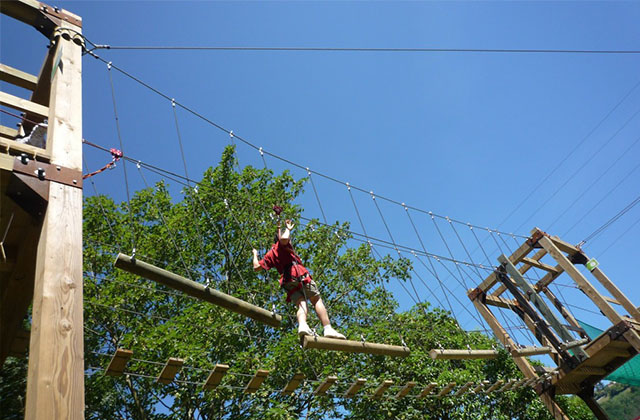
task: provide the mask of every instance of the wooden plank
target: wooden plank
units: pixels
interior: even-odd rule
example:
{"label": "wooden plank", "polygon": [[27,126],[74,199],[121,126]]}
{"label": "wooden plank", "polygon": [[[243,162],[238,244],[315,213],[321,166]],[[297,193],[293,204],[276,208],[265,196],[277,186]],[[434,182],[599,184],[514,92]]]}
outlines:
{"label": "wooden plank", "polygon": [[[575,331],[583,338],[588,338],[588,336],[581,326],[579,322],[575,318],[565,307],[562,303],[548,287],[543,287],[541,291],[544,293],[554,306],[561,314],[573,329]],[[541,290],[535,289],[539,291]]]}
{"label": "wooden plank", "polygon": [[354,397],[357,392],[364,386],[367,381],[366,379],[362,378],[358,378],[352,383],[345,393],[344,396],[349,398]]}
{"label": "wooden plank", "polygon": [[552,242],[553,242],[556,247],[563,252],[568,253],[566,254],[572,255],[580,252],[581,250],[577,247],[567,242],[560,239],[559,237],[555,236],[548,236],[547,238]]}
{"label": "wooden plank", "polygon": [[454,396],[460,396],[465,393],[468,389],[472,387],[474,383],[472,382],[467,382],[467,383],[460,387],[453,395]]}
{"label": "wooden plank", "polygon": [[155,382],[164,384],[168,384],[172,382],[177,374],[181,369],[184,363],[184,360],[179,358],[169,358],[166,363]]}
{"label": "wooden plank", "polygon": [[299,372],[293,376],[285,387],[281,392],[282,394],[287,395],[291,395],[304,379],[305,375],[303,373]]}
{"label": "wooden plank", "polygon": [[[485,303],[492,306],[504,308],[513,310],[518,306],[516,301],[513,299],[508,299],[491,295],[485,295]],[[506,285],[505,288],[506,291]]]}
{"label": "wooden plank", "polygon": [[[520,262],[522,258],[526,257],[526,256],[533,249],[526,240],[525,243],[518,248],[509,258],[509,259],[514,265]],[[497,283],[497,279],[495,273],[491,273],[478,287],[485,292],[487,292]]]}
{"label": "wooden plank", "polygon": [[494,391],[503,385],[505,381],[503,380],[498,380],[488,388],[485,391],[485,393],[490,393]]}
{"label": "wooden plank", "polygon": [[623,319],[603,297],[571,262],[567,258],[556,245],[556,244],[546,237],[542,237],[539,242],[547,251],[562,267],[572,278],[580,288],[596,305],[605,316],[614,324],[618,324]]}
{"label": "wooden plank", "polygon": [[226,374],[229,368],[229,366],[225,364],[216,364],[213,370],[212,370],[202,388],[204,390],[211,390],[216,388],[221,382],[223,378]]}
{"label": "wooden plank", "polygon": [[0,151],[2,151],[12,155],[20,155],[24,153],[28,155],[28,157],[44,162],[50,162],[51,158],[50,154],[44,149],[27,144],[19,143],[15,141],[10,139],[0,138]]}
{"label": "wooden plank", "polygon": [[125,371],[126,365],[133,355],[133,351],[125,349],[119,348],[112,357],[106,369],[105,375],[112,376],[120,376]]}
{"label": "wooden plank", "polygon": [[[535,261],[539,261],[540,259],[546,255],[546,251],[543,248],[534,254],[531,259]],[[496,297],[498,297],[507,290],[505,285],[500,285],[496,291],[490,295]],[[519,272],[524,275],[533,266],[525,264],[518,268]]]}
{"label": "wooden plank", "polygon": [[357,341],[330,338],[315,336],[309,336],[307,335],[303,337],[303,348],[308,348],[326,350],[339,351],[355,353],[362,353],[402,357],[406,357],[410,355],[410,349],[406,347]]}
{"label": "wooden plank", "polygon": [[269,370],[258,370],[246,386],[243,392],[248,394],[256,392],[269,374]]}
{"label": "wooden plank", "polygon": [[458,349],[433,349],[429,351],[430,358],[435,359],[456,360],[471,359],[494,359],[498,357],[499,353],[497,350],[489,349],[482,350]]}
{"label": "wooden plank", "polygon": [[0,80],[23,88],[29,90],[34,91],[37,85],[38,81],[37,76],[24,72],[4,64],[0,63]]}
{"label": "wooden plank", "polygon": [[437,383],[433,382],[431,382],[422,390],[418,396],[418,398],[424,398],[432,393],[438,385]]}
{"label": "wooden plank", "polygon": [[[82,208],[82,189],[54,182],[49,182],[49,200],[39,241],[33,303],[25,418],[32,419],[83,419],[85,406],[84,391],[83,287]],[[64,71],[56,73],[51,84],[51,93],[48,114],[49,118],[48,141],[52,163],[82,172],[82,47],[71,41],[60,38],[58,44],[62,46],[61,61]],[[63,21],[61,25],[80,33],[81,28]]]}
{"label": "wooden plank", "polygon": [[474,393],[479,393],[483,391],[490,383],[490,381],[482,381],[481,383],[477,384],[471,392]]}
{"label": "wooden plank", "polygon": [[43,118],[48,118],[49,112],[48,107],[41,105],[5,92],[0,92],[0,105],[6,106],[20,111],[29,113],[37,115]]}
{"label": "wooden plank", "polygon": [[400,399],[404,398],[416,385],[416,382],[410,381],[409,381],[401,388],[395,396],[396,399]]}
{"label": "wooden plank", "polygon": [[392,386],[394,381],[390,380],[384,380],[373,393],[372,398],[376,399],[381,398],[388,388]]}
{"label": "wooden plank", "polygon": [[435,395],[438,397],[442,397],[446,395],[456,386],[456,382],[451,382],[445,386],[438,394]]}
{"label": "wooden plank", "polygon": [[2,125],[0,125],[0,136],[9,140],[12,140],[16,138],[18,134],[18,130]]}
{"label": "wooden plank", "polygon": [[521,262],[548,272],[555,273],[559,274],[562,273],[562,270],[555,267],[530,258],[522,258]]}
{"label": "wooden plank", "polygon": [[328,376],[323,382],[319,384],[317,388],[314,390],[313,394],[317,396],[321,396],[326,394],[327,390],[337,381],[337,376]]}
{"label": "wooden plank", "polygon": [[[617,304],[621,305],[627,312],[632,317],[638,322],[640,322],[640,311],[614,283],[609,279],[599,267],[597,267],[590,271],[596,278],[615,299]],[[585,254],[585,258],[587,258]]]}
{"label": "wooden plank", "polygon": [[216,305],[274,327],[280,327],[282,316],[269,311],[216,290],[209,288],[204,285],[147,263],[139,259],[132,259],[129,255],[119,254],[115,262],[115,267],[119,268],[123,270],[146,278],[183,292],[199,299]]}

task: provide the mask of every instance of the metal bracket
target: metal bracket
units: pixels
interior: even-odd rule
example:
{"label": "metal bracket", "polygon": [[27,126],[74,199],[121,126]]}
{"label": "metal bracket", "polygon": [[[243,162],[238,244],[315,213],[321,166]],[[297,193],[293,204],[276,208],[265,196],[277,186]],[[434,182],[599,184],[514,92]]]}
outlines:
{"label": "metal bracket", "polygon": [[626,332],[632,328],[631,322],[630,324],[629,322],[624,320],[612,327],[606,332],[609,336],[611,340],[616,340],[622,336]]}
{"label": "metal bracket", "polygon": [[543,237],[548,235],[544,232],[538,229],[532,235],[527,241],[528,245],[529,245],[535,248],[541,248],[541,247],[538,243],[538,241]]}
{"label": "metal bracket", "polygon": [[51,181],[73,187],[82,189],[82,172],[68,168],[59,165],[49,164],[28,159],[25,154],[14,161],[13,172],[36,178],[42,181]]}
{"label": "metal bracket", "polygon": [[483,302],[484,304],[484,296],[486,296],[486,293],[479,287],[469,292],[468,295],[469,299],[473,301],[480,297],[482,303]]}

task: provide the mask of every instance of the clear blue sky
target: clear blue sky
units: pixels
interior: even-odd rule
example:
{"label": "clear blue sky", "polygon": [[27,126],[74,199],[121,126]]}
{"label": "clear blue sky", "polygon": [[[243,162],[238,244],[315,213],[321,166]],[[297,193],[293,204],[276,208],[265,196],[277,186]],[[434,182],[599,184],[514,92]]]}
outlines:
{"label": "clear blue sky", "polygon": [[[356,52],[118,51],[97,50],[98,54],[182,103],[264,149],[322,173],[407,204],[467,222],[526,235],[535,225],[576,244],[638,196],[640,183],[640,144],[640,118],[632,118],[640,108],[640,89],[631,90],[640,80],[640,54],[543,54]],[[57,4],[83,17],[85,37],[97,44],[179,46],[260,46],[547,49],[640,49],[640,3],[633,2],[142,2],[63,1]],[[115,72],[114,80],[126,154],[182,174],[171,104]],[[585,247],[586,253],[599,259],[602,268],[637,304],[640,300],[635,263],[639,257],[640,209],[638,205]],[[106,65],[88,56],[84,58],[84,138],[106,147],[118,147]],[[197,178],[209,165],[215,165],[230,136],[179,110],[181,128],[190,175]],[[37,74],[45,52],[45,39],[38,33],[2,15],[0,54],[3,63]],[[361,230],[345,187],[314,176],[328,220],[350,220],[356,232]],[[402,208],[378,201],[397,242],[421,248]],[[369,235],[387,239],[388,235],[369,196],[356,194]],[[95,178],[99,192],[124,199],[121,167]],[[427,248],[442,255],[447,254],[430,220],[415,214]],[[87,166],[93,170],[107,163],[108,156],[85,147]],[[257,151],[239,145],[240,164],[262,165]],[[308,217],[321,217],[311,188],[302,200]],[[562,166],[510,218],[504,220],[560,162]],[[575,315],[598,326],[607,326],[602,317],[576,309]],[[467,302],[462,286],[448,279],[459,300]],[[463,311],[460,319],[466,329],[478,327]],[[267,162],[275,170],[292,167],[270,158]],[[413,303],[401,288],[397,295],[405,307]],[[132,168],[134,189],[144,185]],[[445,222],[447,241],[458,240]],[[2,114],[2,125],[13,125],[16,121]],[[599,125],[602,119],[631,91],[627,98]],[[584,218],[593,205],[605,197],[601,205]],[[458,246],[455,256],[468,261]],[[577,293],[574,303],[585,303]],[[420,288],[423,298],[433,300]]]}

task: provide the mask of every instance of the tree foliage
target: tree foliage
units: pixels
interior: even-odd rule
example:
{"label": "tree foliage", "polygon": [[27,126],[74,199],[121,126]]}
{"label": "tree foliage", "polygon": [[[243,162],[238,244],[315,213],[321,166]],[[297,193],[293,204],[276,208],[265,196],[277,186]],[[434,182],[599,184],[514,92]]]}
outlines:
{"label": "tree foliage", "polygon": [[[352,339],[364,337],[367,341],[409,346],[413,352],[408,359],[301,349],[296,334],[295,309],[278,290],[277,272],[255,273],[250,263],[251,248],[268,249],[275,230],[271,207],[275,203],[284,207],[284,216],[298,221],[302,209],[293,202],[303,191],[305,179],[296,180],[286,171],[280,174],[248,166],[239,170],[232,147],[225,150],[218,165],[206,171],[201,181],[182,190],[182,200],[173,200],[165,183],[136,192],[129,203],[117,203],[107,196],[92,196],[85,199],[84,223],[86,414],[87,419],[295,419],[299,418],[398,419],[428,418],[439,419],[552,419],[532,390],[438,398],[415,398],[416,392],[404,399],[368,397],[383,379],[391,379],[397,385],[387,394],[391,395],[409,380],[424,385],[434,381],[440,384],[491,381],[521,376],[506,352],[493,361],[432,361],[427,352],[437,346],[452,348],[492,348],[496,343],[485,335],[461,332],[452,315],[425,302],[402,312],[388,287],[391,282],[406,282],[412,266],[409,260],[389,257],[375,258],[367,244],[349,248],[348,223],[326,225],[313,221],[295,229],[293,243],[318,283],[334,323]],[[273,329],[112,267],[116,251],[131,252],[134,248],[138,258],[283,315],[283,328]],[[129,374],[118,377],[105,376],[103,371],[116,348],[130,349],[135,353],[127,368]],[[180,357],[186,366],[172,384],[160,385],[154,380],[168,357]],[[217,362],[231,366],[221,386],[212,391],[202,391],[202,384]],[[270,370],[268,378],[256,394],[247,395],[241,391],[257,368]],[[303,372],[307,380],[291,397],[279,392],[295,372]],[[326,397],[313,396],[314,386],[328,375],[337,375],[339,380]],[[574,419],[589,419],[589,411],[572,399],[559,399]],[[368,381],[356,398],[341,397],[352,381],[360,377]],[[8,380],[3,376],[0,388]]]}

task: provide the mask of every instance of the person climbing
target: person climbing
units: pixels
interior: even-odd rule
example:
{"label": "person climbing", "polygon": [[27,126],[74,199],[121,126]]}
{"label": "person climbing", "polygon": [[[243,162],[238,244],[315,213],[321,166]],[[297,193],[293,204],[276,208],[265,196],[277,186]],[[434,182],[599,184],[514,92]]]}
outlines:
{"label": "person climbing", "polygon": [[290,238],[291,232],[295,226],[291,220],[285,220],[286,229],[282,233],[279,222],[277,231],[274,237],[274,244],[261,260],[258,259],[258,251],[253,248],[253,267],[255,271],[268,270],[275,267],[281,276],[279,280],[280,286],[287,291],[287,302],[294,302],[297,307],[298,335],[314,335],[307,323],[307,299],[314,307],[315,311],[323,326],[323,333],[325,337],[341,339],[345,339],[344,335],[336,331],[331,325],[327,311],[320,296],[317,286],[308,270],[303,266],[300,258],[295,252],[291,244]]}

